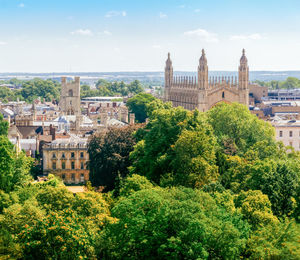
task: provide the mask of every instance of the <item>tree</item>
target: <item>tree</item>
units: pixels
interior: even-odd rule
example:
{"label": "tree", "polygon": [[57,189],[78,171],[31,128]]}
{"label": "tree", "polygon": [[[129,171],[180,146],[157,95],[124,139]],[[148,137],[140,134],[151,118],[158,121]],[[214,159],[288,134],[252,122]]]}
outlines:
{"label": "tree", "polygon": [[298,225],[292,220],[285,219],[284,221],[280,222],[273,223],[264,226],[252,233],[248,241],[245,254],[245,258],[250,259],[299,259],[300,251],[300,245],[299,241],[300,233],[300,227],[298,223]]}
{"label": "tree", "polygon": [[120,190],[119,192],[120,196],[122,196],[126,197],[137,191],[145,189],[150,189],[154,187],[152,183],[145,177],[140,175],[134,174],[132,176],[128,176],[124,179],[121,180],[120,186]]}
{"label": "tree", "polygon": [[151,102],[155,100],[155,96],[154,98],[151,94],[144,93],[140,93],[129,99],[128,100],[126,103],[127,106],[130,111],[131,112],[135,114],[135,117],[137,121],[141,123],[145,122],[145,121],[148,116],[147,109],[147,105],[151,103]]}
{"label": "tree", "polygon": [[213,135],[212,129],[208,123],[205,114],[198,111],[188,111],[180,107],[175,108],[162,108],[151,111],[150,120],[145,129],[143,139],[139,141],[131,155],[133,161],[131,169],[131,173],[144,175],[150,180],[158,184],[162,182],[169,185],[185,185],[189,187],[200,187],[208,182],[216,179],[217,175],[216,167],[214,165],[215,156],[214,151],[215,141]]}
{"label": "tree", "polygon": [[262,227],[269,224],[278,224],[279,222],[277,218],[273,214],[271,208],[271,203],[267,195],[265,195],[260,191],[256,191],[250,190],[244,193],[244,191],[237,195],[235,199],[235,204],[237,208],[240,208],[241,212],[244,216],[250,225],[251,224],[253,229],[258,229],[256,228]]}
{"label": "tree", "polygon": [[5,120],[4,119],[2,114],[0,112],[0,136],[7,136],[8,134],[9,123]]}
{"label": "tree", "polygon": [[31,177],[29,171],[32,164],[32,159],[27,157],[22,151],[18,155],[16,152],[13,144],[9,141],[7,137],[3,136],[0,136],[0,189],[6,192],[10,192],[18,187],[23,185],[31,180]]}
{"label": "tree", "polygon": [[153,188],[151,189],[144,189],[134,193],[125,199],[120,200],[112,210],[112,215],[119,220],[115,223],[109,224],[105,230],[101,238],[97,243],[99,248],[101,248],[97,258],[126,259],[237,259],[245,247],[249,231],[249,227],[247,223],[243,221],[238,213],[227,213],[222,207],[218,206],[211,196],[203,192],[185,188],[175,188],[169,189]]}
{"label": "tree", "polygon": [[39,219],[35,225],[25,225],[24,229],[19,233],[17,238],[22,247],[22,259],[95,259],[95,254],[93,244],[93,240],[95,239],[91,230],[87,229],[84,224],[84,219],[79,218],[75,213],[70,210],[66,210],[60,213],[51,212],[43,218]]}
{"label": "tree", "polygon": [[271,124],[262,120],[258,119],[255,115],[251,114],[247,107],[243,105],[237,103],[229,104],[223,103],[218,104],[207,112],[208,120],[212,127],[213,127],[214,133],[220,146],[225,150],[225,143],[231,143],[232,146],[236,147],[238,154],[247,152],[249,148],[258,142],[265,141],[267,146],[275,143],[274,129]]}
{"label": "tree", "polygon": [[90,140],[88,149],[90,161],[89,163],[90,175],[90,180],[94,186],[104,186],[106,191],[114,189],[115,185],[115,181],[118,176],[123,177],[127,176],[128,172],[128,168],[130,165],[129,155],[133,148],[136,143],[136,139],[132,134],[140,127],[136,125],[134,126],[129,126],[121,128],[112,128],[107,132],[96,135]]}
{"label": "tree", "polygon": [[206,184],[216,181],[218,178],[218,168],[216,165],[216,159],[215,152],[216,142],[214,137],[209,130],[208,124],[206,127],[202,126],[193,130],[184,130],[179,137],[174,146],[174,158],[171,163],[174,174],[174,184],[194,188],[200,188]]}
{"label": "tree", "polygon": [[129,84],[128,87],[128,92],[135,95],[144,91],[142,85],[141,87],[141,83],[137,80],[135,80]]}

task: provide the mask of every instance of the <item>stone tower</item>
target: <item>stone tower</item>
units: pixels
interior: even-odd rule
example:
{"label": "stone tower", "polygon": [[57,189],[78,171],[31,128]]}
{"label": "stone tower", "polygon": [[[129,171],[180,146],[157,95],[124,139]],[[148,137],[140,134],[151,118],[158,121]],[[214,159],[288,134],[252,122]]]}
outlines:
{"label": "stone tower", "polygon": [[199,60],[198,73],[198,90],[199,88],[198,95],[198,107],[199,111],[205,111],[208,109],[207,106],[207,99],[208,79],[208,69],[207,60],[204,49],[202,49],[202,54]]}
{"label": "stone tower", "polygon": [[61,85],[62,83],[61,92],[61,96],[60,100],[59,105],[62,115],[74,115],[78,116],[81,115],[80,104],[80,77],[75,77],[75,80],[71,82],[67,82],[67,78],[65,77],[61,77]]}
{"label": "stone tower", "polygon": [[169,94],[173,79],[173,69],[172,62],[170,58],[170,53],[168,53],[168,57],[166,61],[165,72],[165,99],[166,101],[169,100]]}
{"label": "stone tower", "polygon": [[242,56],[240,59],[240,64],[238,74],[238,80],[239,98],[239,102],[243,104],[249,104],[249,89],[248,85],[249,81],[249,70],[247,57],[245,55],[245,49],[243,49],[242,52]]}

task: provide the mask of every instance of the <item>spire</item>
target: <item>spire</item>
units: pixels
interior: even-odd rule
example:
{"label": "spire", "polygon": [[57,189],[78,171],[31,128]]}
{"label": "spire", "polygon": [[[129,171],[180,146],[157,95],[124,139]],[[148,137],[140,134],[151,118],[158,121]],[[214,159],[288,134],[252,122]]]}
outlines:
{"label": "spire", "polygon": [[198,81],[199,89],[207,89],[208,87],[208,71],[207,60],[204,49],[202,49],[202,54],[199,60],[198,73]]}
{"label": "spire", "polygon": [[206,65],[207,64],[207,60],[204,49],[202,49],[202,54],[199,61],[200,65]]}
{"label": "spire", "polygon": [[246,64],[248,61],[245,55],[245,49],[243,49],[242,52],[242,56],[240,60],[241,65],[242,64]]}
{"label": "spire", "polygon": [[168,57],[166,61],[166,68],[168,68],[172,67],[172,62],[170,58],[170,54],[168,51]]}

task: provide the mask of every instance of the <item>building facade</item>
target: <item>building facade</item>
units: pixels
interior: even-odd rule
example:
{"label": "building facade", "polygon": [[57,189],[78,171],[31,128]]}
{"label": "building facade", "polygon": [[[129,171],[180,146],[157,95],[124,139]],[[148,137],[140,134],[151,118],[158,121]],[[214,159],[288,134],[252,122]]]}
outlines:
{"label": "building facade", "polygon": [[204,50],[202,50],[202,55],[199,61],[198,72],[198,77],[189,77],[185,76],[177,77],[173,75],[173,68],[169,52],[166,63],[165,70],[165,101],[171,101],[174,106],[181,106],[187,109],[192,110],[197,108],[200,111],[207,111],[216,104],[220,102],[238,102],[248,106],[249,102],[249,72],[248,61],[245,55],[245,51],[244,49],[240,61],[240,65],[238,69],[238,79],[235,77],[208,77],[208,70],[207,59]]}
{"label": "building facade", "polygon": [[273,121],[272,124],[274,126],[276,139],[277,141],[281,141],[285,146],[289,146],[293,147],[295,151],[300,151],[300,121],[298,120],[284,120],[280,119],[280,120]]}
{"label": "building facade", "polygon": [[43,169],[44,175],[51,173],[61,177],[63,181],[67,184],[75,184],[84,183],[89,180],[89,171],[87,168],[87,164],[89,157],[87,150],[87,139],[73,135],[67,139],[59,139],[55,140],[50,143],[44,144],[43,149]]}

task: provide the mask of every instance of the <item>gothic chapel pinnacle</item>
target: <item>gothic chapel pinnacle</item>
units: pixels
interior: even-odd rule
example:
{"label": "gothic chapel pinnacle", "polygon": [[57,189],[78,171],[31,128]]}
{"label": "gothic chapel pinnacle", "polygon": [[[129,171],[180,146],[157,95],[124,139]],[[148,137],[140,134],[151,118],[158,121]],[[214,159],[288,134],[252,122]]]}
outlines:
{"label": "gothic chapel pinnacle", "polygon": [[187,109],[192,110],[196,108],[200,111],[206,111],[219,102],[238,102],[248,106],[249,102],[249,72],[248,61],[245,55],[245,50],[243,49],[238,70],[238,81],[236,77],[223,77],[225,76],[208,77],[208,69],[207,60],[204,49],[202,49],[202,54],[199,60],[198,73],[198,77],[184,76],[173,76],[173,68],[169,53],[166,61],[165,74],[165,101],[171,101],[174,106],[181,106]]}

